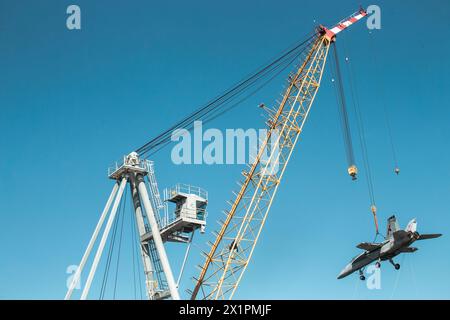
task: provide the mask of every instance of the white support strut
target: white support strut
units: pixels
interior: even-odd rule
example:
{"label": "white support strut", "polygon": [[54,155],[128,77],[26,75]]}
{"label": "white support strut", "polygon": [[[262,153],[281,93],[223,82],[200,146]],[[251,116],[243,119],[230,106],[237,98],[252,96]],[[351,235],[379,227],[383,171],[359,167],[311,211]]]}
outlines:
{"label": "white support strut", "polygon": [[150,202],[148,193],[142,175],[136,175],[136,181],[141,200],[144,206],[150,226],[154,241],[162,267],[166,277],[169,289],[172,299],[176,300],[180,300],[180,297],[178,291],[171,268],[168,259],[163,243],[159,230],[159,229],[152,206]]}
{"label": "white support strut", "polygon": [[195,229],[191,234],[191,236],[186,250],[182,264],[179,275],[176,284],[178,289],[179,285],[179,284],[182,277],[189,254],[195,231]]}
{"label": "white support strut", "polygon": [[123,192],[127,182],[127,178],[123,177],[121,181],[119,189],[116,197],[109,217],[98,248],[95,256],[84,288],[80,299],[85,300],[89,292],[91,284],[93,279],[105,245],[111,228],[115,218],[117,211],[119,205],[123,194]]}
{"label": "white support strut", "polygon": [[[155,294],[154,289],[155,291],[154,269],[151,260],[147,251],[140,240],[140,249],[142,261],[143,264],[147,291],[147,297],[150,299],[154,299]],[[143,213],[136,184],[134,174],[130,178],[130,185],[133,204],[135,212],[136,222],[140,239],[146,232]]]}
{"label": "white support strut", "polygon": [[109,210],[112,202],[116,194],[119,187],[119,183],[115,183],[112,191],[109,197],[102,213],[87,247],[85,252],[78,267],[70,284],[68,290],[64,299],[69,300],[75,288],[79,281],[82,271],[84,267],[97,238]]}

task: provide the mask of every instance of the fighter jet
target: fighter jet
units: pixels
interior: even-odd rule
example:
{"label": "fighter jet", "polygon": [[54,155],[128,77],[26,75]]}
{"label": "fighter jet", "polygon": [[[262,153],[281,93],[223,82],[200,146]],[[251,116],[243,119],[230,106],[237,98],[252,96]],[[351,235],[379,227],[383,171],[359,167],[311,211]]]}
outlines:
{"label": "fighter jet", "polygon": [[338,276],[339,280],[349,275],[358,270],[361,280],[365,280],[363,273],[364,267],[376,260],[376,267],[380,269],[381,261],[387,260],[393,265],[396,270],[400,269],[400,264],[394,262],[393,258],[401,253],[411,253],[416,251],[419,249],[409,246],[417,240],[431,239],[439,237],[443,234],[420,234],[416,231],[417,227],[416,219],[411,220],[405,229],[406,230],[400,230],[395,216],[391,216],[388,220],[386,237],[384,242],[378,243],[372,243],[364,242],[357,245],[357,248],[364,250],[364,252],[354,258],[341,272]]}

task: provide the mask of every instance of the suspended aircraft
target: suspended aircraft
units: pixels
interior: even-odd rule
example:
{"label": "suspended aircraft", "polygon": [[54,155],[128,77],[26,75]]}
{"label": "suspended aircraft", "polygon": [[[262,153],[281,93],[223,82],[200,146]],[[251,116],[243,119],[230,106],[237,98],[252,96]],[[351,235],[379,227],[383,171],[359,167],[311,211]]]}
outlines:
{"label": "suspended aircraft", "polygon": [[384,242],[378,243],[373,243],[363,242],[357,245],[357,248],[364,250],[364,252],[354,258],[341,272],[338,276],[339,280],[359,270],[360,280],[366,280],[363,271],[364,268],[375,260],[377,269],[381,267],[381,261],[385,261],[387,260],[393,265],[396,270],[400,269],[400,264],[394,262],[393,258],[401,253],[411,253],[417,251],[418,248],[409,246],[413,243],[418,240],[430,239],[439,237],[443,234],[419,234],[417,231],[417,224],[416,219],[411,220],[408,224],[405,230],[400,230],[399,225],[395,216],[391,216],[388,220],[386,237]]}

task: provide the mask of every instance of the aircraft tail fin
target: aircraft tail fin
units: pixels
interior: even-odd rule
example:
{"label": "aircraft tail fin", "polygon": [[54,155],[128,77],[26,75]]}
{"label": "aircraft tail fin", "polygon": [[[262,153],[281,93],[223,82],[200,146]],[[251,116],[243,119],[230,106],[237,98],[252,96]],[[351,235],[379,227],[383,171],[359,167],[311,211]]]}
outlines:
{"label": "aircraft tail fin", "polygon": [[393,216],[389,217],[388,220],[386,237],[387,239],[391,239],[393,236],[394,232],[398,231],[399,230],[399,226],[396,218],[394,214]]}
{"label": "aircraft tail fin", "polygon": [[405,229],[405,231],[410,232],[416,232],[417,230],[417,222],[415,218],[410,221]]}

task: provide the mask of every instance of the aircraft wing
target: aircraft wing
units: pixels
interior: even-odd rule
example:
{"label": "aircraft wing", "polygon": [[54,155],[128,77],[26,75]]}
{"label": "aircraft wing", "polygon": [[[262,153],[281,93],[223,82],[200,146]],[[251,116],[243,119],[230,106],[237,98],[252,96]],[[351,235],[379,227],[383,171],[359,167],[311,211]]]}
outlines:
{"label": "aircraft wing", "polygon": [[382,244],[380,243],[373,243],[363,242],[359,244],[358,243],[357,248],[368,251],[372,251],[380,247],[381,247]]}
{"label": "aircraft wing", "polygon": [[443,235],[441,234],[420,234],[418,240],[423,240],[428,239],[437,238]]}

